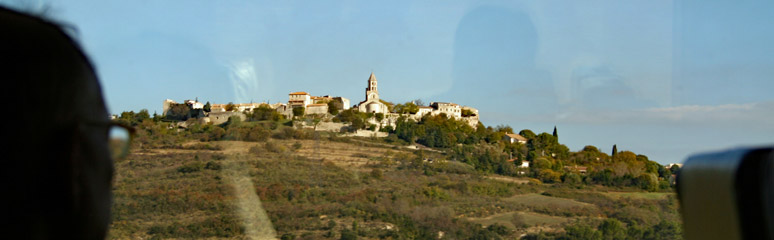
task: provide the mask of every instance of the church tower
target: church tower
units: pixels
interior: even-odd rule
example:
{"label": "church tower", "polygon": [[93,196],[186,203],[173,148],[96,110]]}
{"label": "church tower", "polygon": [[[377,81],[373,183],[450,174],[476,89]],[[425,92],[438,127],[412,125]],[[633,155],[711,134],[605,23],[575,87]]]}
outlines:
{"label": "church tower", "polygon": [[378,100],[379,96],[377,88],[377,80],[375,77],[374,73],[372,72],[368,80],[368,86],[366,89],[366,101],[374,100]]}

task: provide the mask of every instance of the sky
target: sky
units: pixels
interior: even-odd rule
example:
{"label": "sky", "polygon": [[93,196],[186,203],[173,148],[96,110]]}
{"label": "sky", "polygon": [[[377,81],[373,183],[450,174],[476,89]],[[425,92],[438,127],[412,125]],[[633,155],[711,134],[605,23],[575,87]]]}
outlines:
{"label": "sky", "polygon": [[510,125],[514,130],[530,129],[536,132],[551,132],[557,125],[560,141],[575,152],[590,144],[609,152],[615,143],[619,150],[630,150],[663,164],[682,162],[689,154],[741,146],[771,145],[774,127],[770,120],[774,115],[774,44],[774,32],[768,23],[774,22],[774,3],[767,1],[558,1],[190,1],[95,1],[85,0],[32,1],[0,0],[2,5],[31,12],[44,12],[44,16],[74,28],[72,33],[95,63],[110,112],[149,110],[160,114],[163,100],[197,99],[214,103],[286,102],[289,92],[305,91],[315,95],[344,96],[354,104],[363,100],[367,79],[372,71],[379,81],[380,98],[397,103],[414,100],[452,102],[477,108],[485,126]]}

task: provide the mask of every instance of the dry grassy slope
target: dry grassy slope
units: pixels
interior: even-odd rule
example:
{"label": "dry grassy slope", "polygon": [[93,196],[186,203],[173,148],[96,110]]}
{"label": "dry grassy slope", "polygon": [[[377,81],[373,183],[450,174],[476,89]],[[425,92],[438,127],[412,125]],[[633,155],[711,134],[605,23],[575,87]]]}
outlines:
{"label": "dry grassy slope", "polygon": [[[111,227],[111,239],[183,238],[248,239],[254,231],[267,214],[276,233],[265,229],[256,232],[263,234],[291,234],[304,239],[339,238],[340,231],[350,228],[357,218],[364,238],[377,238],[399,228],[397,222],[384,220],[384,214],[408,217],[420,222],[427,221],[423,228],[441,229],[453,225],[453,218],[487,225],[495,223],[517,230],[513,236],[528,232],[559,231],[570,222],[598,220],[604,211],[593,204],[566,198],[546,196],[537,194],[556,187],[524,184],[525,179],[496,176],[482,176],[472,173],[440,173],[428,175],[416,170],[398,168],[398,162],[413,157],[412,150],[382,146],[358,141],[349,143],[324,140],[271,140],[279,150],[267,151],[263,143],[232,141],[211,142],[206,144],[221,146],[222,150],[198,150],[164,149],[135,150],[129,158],[116,163],[114,221]],[[618,201],[655,201],[664,200],[668,194],[611,193],[607,195],[589,195],[602,189],[563,189],[565,195],[583,194],[585,201],[607,206]],[[632,209],[633,213],[657,215],[643,209]],[[383,176],[372,176],[373,169],[379,169]],[[377,167],[378,163],[393,163],[393,165]],[[185,146],[196,146],[200,142],[190,142]],[[242,180],[246,177],[252,181],[252,186]],[[262,207],[266,215],[256,214]],[[447,167],[461,165],[466,165],[447,163]],[[327,225],[335,222],[333,229]]]}

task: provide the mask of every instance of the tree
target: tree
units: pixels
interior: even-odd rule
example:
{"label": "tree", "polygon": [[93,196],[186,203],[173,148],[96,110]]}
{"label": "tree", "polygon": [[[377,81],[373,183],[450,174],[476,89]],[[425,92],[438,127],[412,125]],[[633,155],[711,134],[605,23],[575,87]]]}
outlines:
{"label": "tree", "polygon": [[211,105],[209,101],[207,101],[203,108],[204,111],[207,112],[211,112]]}
{"label": "tree", "polygon": [[531,139],[536,137],[536,134],[532,131],[528,129],[522,129],[518,134],[528,139]]}
{"label": "tree", "polygon": [[546,183],[557,183],[561,182],[561,174],[552,170],[548,169],[542,169],[541,171],[540,169],[538,176],[540,180]]}
{"label": "tree", "polygon": [[251,118],[255,120],[273,120],[275,114],[279,114],[267,104],[262,104],[257,108],[253,109]]}
{"label": "tree", "polygon": [[337,115],[339,112],[341,108],[339,106],[338,102],[334,101],[330,101],[327,103],[328,107],[328,112],[333,115]]}
{"label": "tree", "polygon": [[462,109],[461,114],[462,117],[466,117],[475,116],[475,113],[469,109]]}
{"label": "tree", "polygon": [[512,133],[514,132],[512,128],[510,126],[506,125],[499,125],[496,127],[496,131],[498,132],[507,133]]}
{"label": "tree", "polygon": [[558,142],[558,138],[557,127],[555,126],[553,130],[553,134],[552,134],[557,140]]}
{"label": "tree", "polygon": [[607,218],[602,222],[598,228],[602,233],[604,239],[624,239],[628,236],[626,230],[621,222],[613,218]]}
{"label": "tree", "polygon": [[678,173],[680,170],[680,166],[676,164],[675,164],[670,167],[670,172],[673,174],[678,174]]}
{"label": "tree", "polygon": [[640,187],[644,190],[650,191],[654,191],[658,190],[658,180],[654,173],[642,173],[637,179],[637,181]]}
{"label": "tree", "polygon": [[578,224],[565,227],[566,235],[566,239],[591,239],[595,240],[602,239],[602,233],[589,226],[584,224]]}
{"label": "tree", "polygon": [[532,167],[536,169],[551,169],[553,165],[549,160],[543,157],[538,157],[540,158],[535,159],[532,164]]}
{"label": "tree", "polygon": [[166,118],[170,120],[184,121],[190,118],[190,109],[187,105],[183,104],[172,104],[166,115]]}
{"label": "tree", "polygon": [[296,107],[292,110],[294,118],[295,117],[300,117],[304,115],[305,109],[306,108],[300,107]]}
{"label": "tree", "polygon": [[568,173],[562,176],[562,182],[566,184],[575,185],[581,184],[582,183],[582,179],[580,175],[573,173]]}
{"label": "tree", "polygon": [[353,240],[358,239],[357,233],[353,230],[347,229],[345,228],[341,230],[341,235],[340,240]]}
{"label": "tree", "polygon": [[674,222],[663,220],[655,225],[644,233],[643,239],[678,239],[682,236],[682,231],[680,225]]}
{"label": "tree", "polygon": [[146,120],[150,119],[150,115],[147,109],[142,109],[136,114],[135,118],[138,123],[140,123]]}
{"label": "tree", "polygon": [[406,102],[408,103],[400,104],[396,105],[393,110],[397,113],[404,114],[415,114],[419,111],[419,107],[415,104],[411,102]]}
{"label": "tree", "polygon": [[612,152],[611,156],[614,157],[617,155],[618,149],[617,151],[617,146],[614,144],[612,151]]}
{"label": "tree", "polygon": [[231,102],[229,102],[225,107],[225,111],[235,111],[236,109],[236,105]]}

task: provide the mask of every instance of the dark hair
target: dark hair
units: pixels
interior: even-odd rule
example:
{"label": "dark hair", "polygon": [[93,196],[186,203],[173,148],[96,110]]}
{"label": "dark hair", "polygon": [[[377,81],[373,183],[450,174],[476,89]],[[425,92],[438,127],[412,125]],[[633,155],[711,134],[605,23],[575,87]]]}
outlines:
{"label": "dark hair", "polygon": [[107,114],[96,74],[92,65],[79,46],[58,24],[38,17],[0,7],[0,31],[4,35],[0,40],[0,77],[3,81],[2,102],[6,104],[6,116],[3,135],[7,142],[4,148],[8,149],[0,171],[0,184],[4,186],[4,201],[0,227],[5,236],[17,236],[25,238],[70,238],[87,239],[104,237],[104,233],[90,234],[86,228],[93,227],[87,215],[92,213],[89,201],[83,202],[82,193],[91,191],[88,183],[82,184],[88,178],[90,163],[88,157],[74,155],[87,153],[76,151],[74,146],[89,145],[76,138],[79,122],[90,121],[107,121]]}

